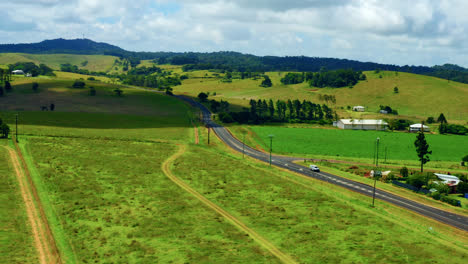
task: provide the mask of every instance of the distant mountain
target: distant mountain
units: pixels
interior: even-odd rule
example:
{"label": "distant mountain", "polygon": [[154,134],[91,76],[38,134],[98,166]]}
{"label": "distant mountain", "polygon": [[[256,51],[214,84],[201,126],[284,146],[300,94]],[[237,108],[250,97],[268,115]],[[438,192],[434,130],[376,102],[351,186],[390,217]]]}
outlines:
{"label": "distant mountain", "polygon": [[59,39],[47,40],[38,43],[22,44],[0,44],[0,53],[21,53],[44,54],[64,53],[69,54],[86,54],[93,55],[98,54],[103,55],[110,52],[124,52],[126,51],[116,46],[105,43],[97,42],[87,39],[78,39],[68,40],[60,38]]}
{"label": "distant mountain", "polygon": [[233,52],[213,52],[209,53],[191,52],[137,52],[127,51],[119,47],[105,43],[95,42],[88,39],[75,39],[69,40],[61,39],[47,40],[38,43],[24,44],[0,44],[0,53],[23,53],[42,54],[65,53],[69,54],[110,55],[128,59],[133,67],[139,64],[140,60],[152,60],[156,63],[163,64],[169,63],[177,65],[185,65],[184,70],[209,69],[214,69],[232,71],[249,71],[253,72],[276,71],[312,71],[346,69],[353,69],[358,71],[379,70],[399,71],[433,76],[459,82],[468,83],[468,69],[452,64],[437,65],[432,67],[422,66],[402,66],[369,62],[363,62],[345,59],[298,56],[287,56],[283,57],[273,56],[258,56]]}

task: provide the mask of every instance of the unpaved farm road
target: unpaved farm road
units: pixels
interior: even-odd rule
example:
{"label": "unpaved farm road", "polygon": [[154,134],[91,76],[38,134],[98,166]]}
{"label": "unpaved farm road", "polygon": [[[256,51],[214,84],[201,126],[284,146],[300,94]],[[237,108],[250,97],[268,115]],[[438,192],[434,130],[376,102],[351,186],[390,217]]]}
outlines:
{"label": "unpaved farm road", "polygon": [[52,235],[46,230],[39,210],[36,206],[34,197],[29,187],[27,179],[23,170],[17,154],[14,150],[9,147],[3,146],[8,150],[17,180],[19,184],[21,195],[23,199],[29,223],[30,223],[32,235],[33,235],[34,245],[37,250],[39,263],[44,264],[61,263],[60,259],[54,252],[53,246],[48,242]]}
{"label": "unpaved farm road", "polygon": [[247,226],[242,222],[228,212],[223,209],[219,206],[209,200],[204,196],[192,188],[182,180],[177,177],[171,172],[170,167],[173,162],[184,153],[186,149],[186,145],[180,145],[178,151],[173,155],[166,160],[162,165],[162,169],[166,176],[184,190],[194,196],[206,206],[216,212],[222,216],[229,222],[236,227],[247,234],[255,241],[279,259],[282,263],[296,263],[296,261],[286,254],[281,251],[270,242],[252,229]]}

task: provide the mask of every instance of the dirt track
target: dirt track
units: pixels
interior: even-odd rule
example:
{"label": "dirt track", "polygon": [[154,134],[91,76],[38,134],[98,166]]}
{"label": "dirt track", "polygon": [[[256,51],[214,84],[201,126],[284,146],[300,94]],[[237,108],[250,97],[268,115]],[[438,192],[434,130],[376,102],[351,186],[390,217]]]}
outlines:
{"label": "dirt track", "polygon": [[286,254],[281,251],[277,248],[269,241],[253,230],[248,227],[238,219],[233,216],[223,209],[209,200],[205,197],[193,189],[188,185],[180,179],[173,175],[170,169],[171,164],[186,151],[186,145],[181,145],[176,153],[167,159],[162,165],[162,169],[168,178],[175,183],[180,187],[197,198],[199,200],[208,207],[212,209],[222,216],[232,224],[242,231],[246,233],[255,241],[279,259],[282,263],[296,263],[296,261]]}
{"label": "dirt track", "polygon": [[56,263],[62,263],[54,242],[51,246],[50,240],[54,238],[53,237],[47,225],[44,221],[45,216],[42,216],[41,205],[39,204],[37,209],[35,202],[40,203],[34,196],[28,183],[28,180],[22,168],[21,163],[15,151],[8,147],[4,147],[8,150],[19,185],[21,194],[24,201],[29,223],[30,223],[35,247],[37,249],[38,255],[39,263],[43,264]]}

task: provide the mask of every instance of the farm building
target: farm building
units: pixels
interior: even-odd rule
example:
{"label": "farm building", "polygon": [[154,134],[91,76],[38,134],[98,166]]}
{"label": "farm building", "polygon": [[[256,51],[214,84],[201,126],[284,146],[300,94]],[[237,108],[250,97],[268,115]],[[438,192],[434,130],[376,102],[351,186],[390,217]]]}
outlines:
{"label": "farm building", "polygon": [[353,106],[353,111],[362,112],[366,111],[365,110],[365,107],[363,106]]}
{"label": "farm building", "polygon": [[382,120],[359,119],[342,119],[337,122],[337,127],[341,129],[347,129],[366,130],[386,130],[388,123]]}
{"label": "farm building", "polygon": [[19,75],[24,75],[24,71],[22,70],[14,70],[13,69],[12,74]]}
{"label": "farm building", "polygon": [[447,185],[451,190],[452,194],[456,192],[456,186],[461,182],[459,178],[455,176],[446,174],[434,173],[441,181],[440,182]]}
{"label": "farm building", "polygon": [[410,125],[410,132],[419,132],[421,130],[421,126],[423,126],[424,132],[429,132],[430,130],[428,126],[424,125],[423,125],[419,123],[420,124],[416,124]]}

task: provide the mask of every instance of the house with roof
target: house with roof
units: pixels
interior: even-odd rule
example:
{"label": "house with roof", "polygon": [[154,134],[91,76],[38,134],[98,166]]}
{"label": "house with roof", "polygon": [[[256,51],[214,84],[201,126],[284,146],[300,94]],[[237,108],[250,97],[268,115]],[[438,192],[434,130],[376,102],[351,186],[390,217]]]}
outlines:
{"label": "house with roof", "polygon": [[451,175],[447,174],[433,173],[440,179],[439,183],[446,184],[450,188],[452,193],[455,193],[456,191],[456,187],[461,181],[458,177]]}
{"label": "house with roof", "polygon": [[353,111],[360,112],[364,112],[365,111],[365,107],[363,106],[353,106]]}
{"label": "house with roof", "polygon": [[340,119],[337,123],[337,127],[341,129],[346,129],[365,130],[386,130],[388,126],[388,123],[382,120],[362,119]]}
{"label": "house with roof", "polygon": [[13,69],[12,74],[19,75],[24,75],[25,74],[23,70],[14,70]]}
{"label": "house with roof", "polygon": [[417,132],[421,131],[421,127],[423,127],[423,131],[426,132],[430,132],[430,131],[429,127],[420,123],[416,124],[410,125],[409,130],[411,132]]}

